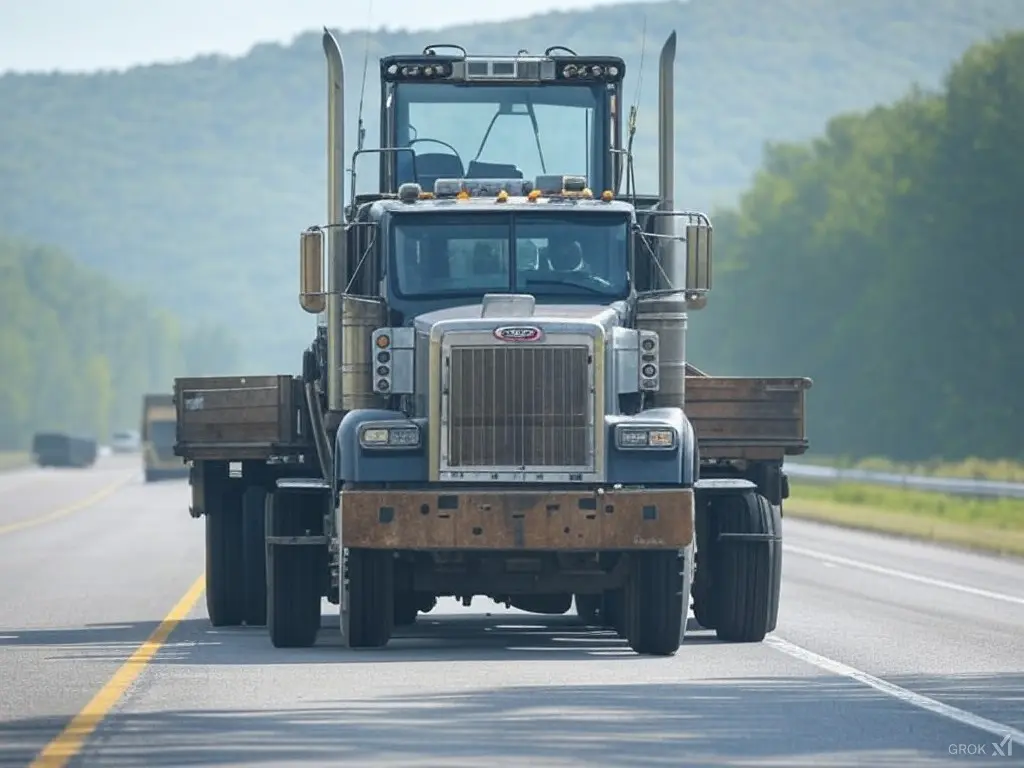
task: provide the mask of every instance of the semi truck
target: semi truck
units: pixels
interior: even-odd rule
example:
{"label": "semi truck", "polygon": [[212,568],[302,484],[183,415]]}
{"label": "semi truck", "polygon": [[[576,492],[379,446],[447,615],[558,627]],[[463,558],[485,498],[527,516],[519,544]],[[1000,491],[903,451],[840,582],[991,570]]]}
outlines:
{"label": "semi truck", "polygon": [[173,393],[150,393],[143,395],[140,435],[141,441],[144,478],[146,483],[175,478],[186,478],[189,474],[189,466],[174,453],[176,436],[177,415]]}
{"label": "semi truck", "polygon": [[[573,605],[585,621],[613,628],[638,655],[673,655],[685,638],[690,600],[698,622],[729,642],[758,642],[775,629],[780,604],[782,503],[788,494],[783,458],[808,450],[803,411],[809,378],[718,377],[694,367],[685,356],[688,313],[705,307],[712,284],[712,226],[707,214],[674,208],[674,31],[664,43],[659,61],[658,194],[641,194],[635,189],[631,142],[623,141],[625,60],[552,46],[542,54],[472,55],[459,46],[427,46],[421,53],[380,58],[380,147],[345,153],[345,64],[336,38],[325,28],[322,39],[327,67],[327,220],[299,235],[299,305],[317,318],[315,337],[303,354],[300,374],[175,379],[176,454],[190,462],[191,516],[206,520],[206,606],[213,625],[265,625],[274,647],[310,647],[319,635],[322,598],[339,607],[342,642],[348,648],[380,647],[444,596],[468,602],[478,595],[529,612],[561,615]],[[369,158],[379,166],[377,189],[360,192],[355,181],[357,161]],[[512,125],[513,136],[491,147],[493,162],[479,159],[498,120]],[[345,204],[345,161],[352,163],[351,190]]]}

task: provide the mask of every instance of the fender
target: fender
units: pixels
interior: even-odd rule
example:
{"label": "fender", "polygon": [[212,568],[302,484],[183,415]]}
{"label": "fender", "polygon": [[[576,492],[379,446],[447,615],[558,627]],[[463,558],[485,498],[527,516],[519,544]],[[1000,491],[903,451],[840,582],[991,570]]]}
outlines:
{"label": "fender", "polygon": [[[428,470],[426,436],[426,418],[411,419],[399,411],[383,409],[361,409],[350,411],[343,417],[336,434],[334,455],[335,467],[334,490],[336,494],[343,482],[401,482],[428,483]],[[359,427],[366,422],[390,421],[417,424],[423,437],[419,447],[399,450],[383,449],[378,450],[363,448],[359,442]]]}
{"label": "fender", "polygon": [[[621,483],[625,485],[656,485],[660,484],[693,487],[697,472],[697,445],[695,432],[683,409],[671,407],[649,409],[635,415],[612,415],[606,417],[607,475],[609,483]],[[620,449],[616,447],[615,432],[617,426],[630,424],[659,425],[675,429],[679,440],[677,449],[669,451]]]}

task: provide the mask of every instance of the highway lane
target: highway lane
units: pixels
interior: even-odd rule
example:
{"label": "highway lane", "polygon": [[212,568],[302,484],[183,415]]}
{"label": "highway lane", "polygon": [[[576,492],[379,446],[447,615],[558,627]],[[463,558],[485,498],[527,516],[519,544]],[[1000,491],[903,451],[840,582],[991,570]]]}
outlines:
{"label": "highway lane", "polygon": [[[134,664],[135,679],[105,717],[72,765],[346,765],[832,765],[862,763],[889,765],[961,764],[972,758],[950,755],[949,748],[991,753],[1001,739],[978,728],[977,718],[1024,730],[1024,565],[787,519],[784,596],[779,631],[765,645],[720,645],[705,631],[694,631],[676,658],[637,658],[610,634],[581,629],[570,617],[540,617],[506,610],[479,598],[468,610],[448,600],[381,651],[347,652],[340,648],[334,607],[324,603],[324,629],[316,649],[275,651],[261,629],[212,630],[201,597],[148,665]],[[135,479],[87,508],[0,536],[0,742],[0,765],[25,765],[110,679],[203,571],[202,523],[188,518],[185,481],[145,486]],[[42,510],[52,490],[30,482],[2,492],[5,503]],[[83,499],[118,462],[130,472],[130,461],[113,460],[79,475]],[[1012,756],[993,765],[1024,762],[1024,740]]]}
{"label": "highway lane", "polygon": [[[27,727],[0,731],[0,765],[23,765],[79,711],[147,637],[203,564],[202,536],[186,512],[187,484],[183,481],[157,489],[142,483],[138,456],[101,459],[94,468],[82,470],[26,470],[23,474],[38,481],[27,483],[3,476],[0,526],[9,525],[14,517],[22,527],[0,527],[0,692],[0,722],[22,721]],[[108,496],[98,497],[97,493],[120,483]],[[72,510],[55,518],[51,513]]]}
{"label": "highway lane", "polygon": [[92,468],[43,468],[32,466],[0,473],[0,535],[39,524],[40,518],[55,519],[70,514],[85,505],[89,505],[106,497],[133,478],[140,470],[140,457],[119,455],[99,458]]}

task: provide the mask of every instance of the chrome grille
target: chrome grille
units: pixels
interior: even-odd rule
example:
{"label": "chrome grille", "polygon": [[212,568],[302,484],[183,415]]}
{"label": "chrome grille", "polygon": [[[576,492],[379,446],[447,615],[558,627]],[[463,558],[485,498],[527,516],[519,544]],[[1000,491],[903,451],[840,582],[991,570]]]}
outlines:
{"label": "chrome grille", "polygon": [[590,439],[593,421],[591,401],[591,360],[587,346],[525,346],[506,345],[498,347],[452,347],[449,364],[447,465],[452,468],[492,467],[590,467]]}

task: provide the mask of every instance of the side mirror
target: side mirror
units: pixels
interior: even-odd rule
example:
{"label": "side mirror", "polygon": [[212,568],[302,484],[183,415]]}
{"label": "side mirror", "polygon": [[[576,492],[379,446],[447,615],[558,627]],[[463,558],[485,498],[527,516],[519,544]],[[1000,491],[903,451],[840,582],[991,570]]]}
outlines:
{"label": "side mirror", "polygon": [[303,310],[312,314],[318,314],[324,311],[326,307],[326,295],[324,291],[323,265],[324,237],[323,231],[319,229],[310,229],[301,233],[300,240],[300,284],[299,303]]}
{"label": "side mirror", "polygon": [[686,255],[686,274],[685,291],[690,292],[697,292],[701,293],[709,291],[712,285],[712,227],[707,224],[688,224],[685,229]]}

